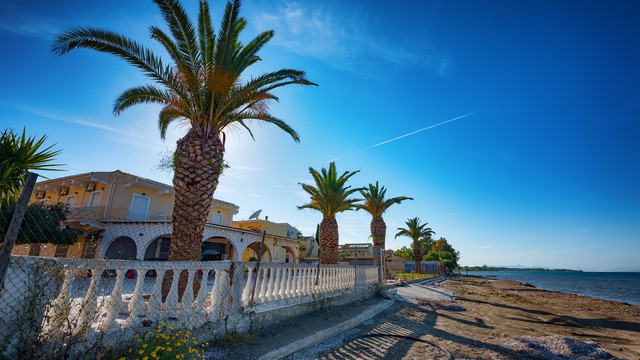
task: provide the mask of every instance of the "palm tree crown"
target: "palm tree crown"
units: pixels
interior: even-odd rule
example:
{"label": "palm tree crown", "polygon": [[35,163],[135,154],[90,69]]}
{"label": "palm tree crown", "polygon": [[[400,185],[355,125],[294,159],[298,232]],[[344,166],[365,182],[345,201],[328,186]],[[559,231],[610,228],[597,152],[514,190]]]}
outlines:
{"label": "palm tree crown", "polygon": [[430,236],[434,233],[431,228],[427,227],[428,223],[422,224],[420,218],[417,217],[409,219],[405,222],[407,228],[397,228],[398,232],[396,233],[395,238],[402,236],[406,236],[410,238],[415,241],[419,241],[421,238]]}
{"label": "palm tree crown", "polygon": [[348,197],[362,189],[358,188],[351,188],[351,186],[345,186],[346,182],[354,175],[360,171],[346,171],[338,177],[335,162],[331,162],[329,168],[330,169],[322,168],[321,173],[310,167],[309,170],[314,179],[316,186],[301,183],[303,190],[309,194],[311,198],[311,202],[297,207],[299,210],[304,209],[311,209],[319,211],[326,217],[333,217],[340,212],[356,209],[357,203],[362,200]]}
{"label": "palm tree crown", "polygon": [[380,187],[377,180],[375,184],[369,184],[368,188],[361,189],[360,192],[364,199],[364,203],[356,205],[358,209],[364,210],[371,214],[374,217],[381,217],[386,210],[392,205],[399,204],[403,201],[408,200],[414,200],[410,197],[402,196],[386,199],[385,198],[387,189],[383,186]]}
{"label": "palm tree crown", "polygon": [[47,138],[46,134],[38,139],[32,136],[27,136],[25,128],[21,134],[14,133],[13,129],[5,129],[0,135],[0,207],[8,204],[13,201],[17,200],[21,187],[25,184],[29,170],[43,170],[54,171],[61,165],[51,163],[56,156],[60,154],[60,150],[52,150],[53,145],[46,147],[43,146]]}
{"label": "palm tree crown", "polygon": [[289,125],[268,113],[268,102],[279,99],[271,91],[276,88],[291,84],[317,85],[307,80],[304,71],[288,69],[274,71],[243,82],[240,77],[247,68],[261,60],[257,53],[274,35],[274,31],[265,31],[245,45],[239,41],[239,37],[247,22],[239,16],[240,0],[228,1],[218,35],[213,32],[208,2],[201,0],[196,30],[181,4],[174,0],[155,0],[170,30],[170,35],[154,25],[149,28],[150,37],[160,43],[169,55],[171,64],[166,64],[148,48],[122,35],[108,30],[79,27],[63,33],[56,38],[52,51],[57,55],[63,55],[75,49],[85,48],[118,56],[143,71],[156,84],[136,86],[125,90],[116,100],[112,109],[115,115],[136,104],[151,103],[163,105],[159,118],[160,135],[164,138],[168,127],[174,120],[186,120],[191,126],[200,128],[205,137],[220,133],[229,126],[239,126],[247,130],[253,136],[247,125],[246,120],[256,120],[274,124],[299,141],[299,136]]}

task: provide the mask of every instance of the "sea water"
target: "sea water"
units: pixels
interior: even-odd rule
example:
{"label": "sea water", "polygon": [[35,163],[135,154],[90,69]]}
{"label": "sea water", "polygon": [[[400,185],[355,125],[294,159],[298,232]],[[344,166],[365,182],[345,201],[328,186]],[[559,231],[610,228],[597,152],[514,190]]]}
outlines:
{"label": "sea water", "polygon": [[519,281],[528,283],[538,288],[611,300],[625,302],[636,305],[640,305],[640,272],[575,272],[553,271],[469,271],[468,275],[472,275]]}

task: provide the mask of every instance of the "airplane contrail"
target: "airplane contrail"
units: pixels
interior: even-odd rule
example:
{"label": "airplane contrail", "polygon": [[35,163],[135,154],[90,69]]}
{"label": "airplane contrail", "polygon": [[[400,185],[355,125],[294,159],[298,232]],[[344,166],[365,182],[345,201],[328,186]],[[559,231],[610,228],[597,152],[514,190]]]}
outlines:
{"label": "airplane contrail", "polygon": [[387,140],[381,142],[365,148],[359,150],[351,154],[344,155],[333,159],[327,162],[332,162],[343,158],[347,156],[356,154],[379,146],[401,139],[433,128],[455,121],[475,114],[482,110],[478,110],[472,112],[449,119],[433,125],[428,126],[394,138]]}

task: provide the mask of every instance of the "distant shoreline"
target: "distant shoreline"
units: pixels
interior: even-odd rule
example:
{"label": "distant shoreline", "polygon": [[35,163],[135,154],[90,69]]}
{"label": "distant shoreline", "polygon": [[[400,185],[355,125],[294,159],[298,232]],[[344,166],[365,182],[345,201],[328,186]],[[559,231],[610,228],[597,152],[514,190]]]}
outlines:
{"label": "distant shoreline", "polygon": [[583,272],[583,270],[569,269],[559,269],[537,268],[519,268],[499,267],[477,266],[471,267],[465,267],[461,269],[455,270],[460,272],[475,271],[523,271],[527,272],[534,271],[561,272]]}

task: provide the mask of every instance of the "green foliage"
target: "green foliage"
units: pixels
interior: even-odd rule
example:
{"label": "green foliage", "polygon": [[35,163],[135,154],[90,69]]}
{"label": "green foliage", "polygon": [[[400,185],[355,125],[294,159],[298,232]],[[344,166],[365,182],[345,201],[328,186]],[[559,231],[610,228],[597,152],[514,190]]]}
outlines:
{"label": "green foliage", "polygon": [[127,355],[119,359],[173,359],[204,359],[204,348],[208,343],[199,344],[195,337],[189,331],[177,330],[163,322],[154,329],[149,331],[142,337],[136,338],[129,349]]}
{"label": "green foliage", "polygon": [[45,135],[37,139],[35,137],[26,135],[26,129],[20,134],[14,133],[13,129],[5,129],[0,135],[0,207],[6,206],[11,202],[16,200],[19,196],[21,188],[26,181],[28,172],[36,170],[45,170],[54,171],[61,165],[51,163],[61,150],[52,151],[54,145],[44,148],[44,144],[47,138]]}
{"label": "green foliage", "polygon": [[300,183],[304,191],[310,195],[311,202],[297,207],[299,210],[304,209],[311,209],[319,211],[326,217],[335,217],[336,213],[355,209],[357,202],[361,201],[360,199],[348,198],[353,194],[361,190],[360,188],[351,188],[351,186],[346,186],[346,181],[360,171],[346,171],[339,177],[336,168],[335,162],[331,162],[328,169],[322,168],[320,173],[311,167],[308,169],[314,179],[316,186]]}
{"label": "green foliage", "polygon": [[[61,203],[51,204],[36,203],[27,206],[23,222],[20,229],[16,243],[20,244],[35,243],[72,244],[81,234],[80,230],[68,228],[64,226],[64,222],[69,214],[69,209],[67,205]],[[9,226],[13,212],[15,208],[15,203],[12,203],[0,209],[0,238],[4,238]]]}
{"label": "green foliage", "polygon": [[458,267],[458,263],[460,254],[459,251],[457,251],[448,243],[446,239],[441,237],[436,241],[433,244],[429,252],[422,258],[427,261],[438,260],[442,261],[446,267],[452,270]]}
{"label": "green foliage", "polygon": [[397,256],[404,258],[404,259],[413,260],[413,253],[412,249],[406,246],[403,246],[403,247],[394,251],[394,254]]}

